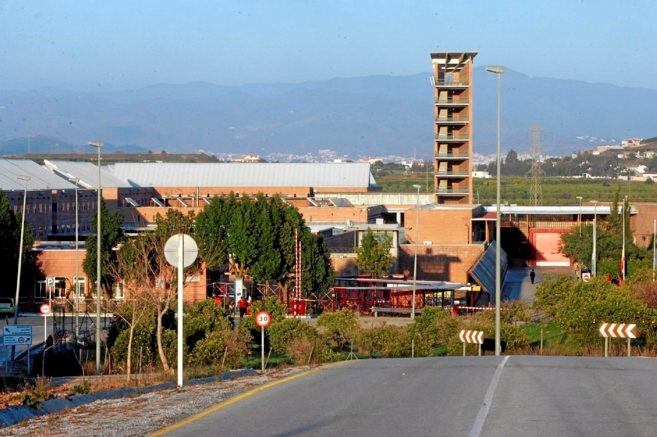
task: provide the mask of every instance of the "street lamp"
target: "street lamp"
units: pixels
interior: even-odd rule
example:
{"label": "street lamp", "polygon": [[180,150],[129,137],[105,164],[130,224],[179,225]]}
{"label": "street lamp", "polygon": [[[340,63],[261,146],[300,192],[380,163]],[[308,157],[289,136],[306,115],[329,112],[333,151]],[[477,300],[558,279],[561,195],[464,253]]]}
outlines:
{"label": "street lamp", "polygon": [[594,278],[597,274],[597,215],[597,200],[590,200],[594,205],[594,216],[593,225],[592,246],[591,269],[591,274]]}
{"label": "street lamp", "polygon": [[75,318],[75,333],[76,343],[79,336],[79,300],[80,296],[79,283],[79,223],[78,194],[79,178],[73,177],[68,180],[75,185],[75,276],[74,280]]}
{"label": "street lamp", "polygon": [[96,272],[96,354],[96,373],[101,374],[101,349],[100,345],[101,331],[100,323],[101,307],[101,191],[102,187],[101,180],[101,149],[104,145],[104,143],[100,141],[89,142],[89,146],[97,148],[98,183],[97,186],[97,221],[96,228],[97,240],[96,255],[97,259]]}
{"label": "street lamp", "polygon": [[582,233],[582,201],[583,197],[581,196],[577,196],[576,199],[578,199],[579,203],[579,213],[578,217],[579,231],[579,236],[581,239]]}
{"label": "street lamp", "polygon": [[[16,284],[14,308],[14,324],[16,327],[19,313],[19,301],[21,277],[23,248],[25,219],[26,211],[26,201],[28,186],[31,177],[21,175],[16,178],[25,183],[24,190],[24,194],[21,219],[21,227],[19,245],[19,253],[17,271]],[[15,346],[12,346],[11,354],[12,364],[15,356]]]}
{"label": "street lamp", "polygon": [[421,186],[418,184],[414,184],[413,187],[417,190],[416,199],[416,219],[415,240],[414,261],[413,280],[412,303],[412,308],[411,317],[412,321],[415,317],[416,309],[416,300],[417,278],[417,259],[419,239],[419,194]]}
{"label": "street lamp", "polygon": [[626,219],[626,209],[628,201],[628,197],[627,194],[624,198],[622,213],[622,245],[621,268],[621,276],[623,281],[625,281],[626,275],[626,263],[625,259],[626,247],[625,239],[626,231],[626,223],[625,225]]}
{"label": "street lamp", "polygon": [[501,246],[501,217],[500,208],[501,198],[500,194],[501,190],[501,97],[501,78],[505,70],[503,66],[489,66],[485,70],[497,76],[497,137],[496,160],[496,170],[497,174],[496,189],[497,193],[496,202],[496,241],[495,288],[495,355],[499,356],[501,352],[500,303],[501,297],[501,262],[500,258]]}

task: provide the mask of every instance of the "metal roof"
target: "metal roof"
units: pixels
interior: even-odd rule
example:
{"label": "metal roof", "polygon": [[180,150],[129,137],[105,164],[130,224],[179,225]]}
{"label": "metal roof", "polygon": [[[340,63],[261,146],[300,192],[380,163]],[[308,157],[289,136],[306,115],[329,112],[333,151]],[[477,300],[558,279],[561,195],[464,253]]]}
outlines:
{"label": "metal roof", "polygon": [[[51,172],[65,180],[78,178],[80,187],[91,189],[96,189],[98,182],[98,166],[90,162],[65,161],[55,160],[44,160],[44,166]],[[106,166],[101,166],[101,183],[103,187],[109,187],[113,188],[120,187],[128,187],[131,185],[128,182],[117,177],[107,170]]]}
{"label": "metal roof", "polygon": [[33,191],[40,190],[63,189],[74,189],[74,185],[50,172],[35,162],[30,160],[10,159],[0,159],[0,190],[8,191],[13,190],[23,190],[26,183],[18,179],[19,176],[26,176],[30,178],[27,184],[28,190]]}
{"label": "metal roof", "polygon": [[332,187],[339,188],[344,187],[365,189],[376,184],[368,163],[117,163],[107,167],[110,172],[119,179],[125,179],[131,186],[179,187]]}
{"label": "metal roof", "polygon": [[[609,205],[602,205],[594,206],[590,205],[576,206],[532,206],[510,205],[503,205],[499,208],[502,214],[544,215],[575,215],[580,214],[591,215],[595,214],[600,215],[609,215],[611,209]],[[496,213],[496,205],[483,207],[487,213]],[[630,213],[635,214],[638,212],[632,206]],[[619,205],[619,212],[621,207]]]}

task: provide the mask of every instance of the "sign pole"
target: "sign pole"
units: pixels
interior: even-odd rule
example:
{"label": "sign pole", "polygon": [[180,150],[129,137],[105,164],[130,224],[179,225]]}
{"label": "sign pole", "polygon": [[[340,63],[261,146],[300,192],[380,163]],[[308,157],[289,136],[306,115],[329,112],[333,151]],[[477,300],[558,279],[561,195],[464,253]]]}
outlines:
{"label": "sign pole", "polygon": [[605,353],[605,357],[608,357],[609,342],[609,338],[607,337],[605,337],[605,344],[604,349]]}
{"label": "sign pole", "polygon": [[482,354],[482,347],[480,343],[478,345],[478,356],[481,356]]}
{"label": "sign pole", "polygon": [[629,336],[627,339],[627,357],[631,357],[631,339]]}
{"label": "sign pole", "polygon": [[261,369],[263,373],[265,370],[265,342],[264,327],[261,327]]}
{"label": "sign pole", "polygon": [[466,344],[467,343],[463,342],[463,357],[467,356],[466,355]]}
{"label": "sign pole", "polygon": [[47,341],[47,314],[45,314],[43,315],[44,321],[44,346]]}
{"label": "sign pole", "polygon": [[179,238],[178,259],[178,280],[177,311],[178,315],[177,332],[177,383],[178,387],[183,387],[183,304],[183,286],[184,254],[184,238]]}

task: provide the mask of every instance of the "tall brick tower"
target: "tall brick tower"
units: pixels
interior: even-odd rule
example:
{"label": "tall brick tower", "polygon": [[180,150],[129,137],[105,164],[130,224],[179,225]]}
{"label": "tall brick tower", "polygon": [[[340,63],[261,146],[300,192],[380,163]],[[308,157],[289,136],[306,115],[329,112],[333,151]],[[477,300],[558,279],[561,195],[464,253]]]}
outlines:
{"label": "tall brick tower", "polygon": [[435,123],[434,128],[434,184],[437,202],[441,204],[472,204],[472,134],[473,62],[476,52],[440,52],[431,54],[433,69],[435,107],[434,112]]}

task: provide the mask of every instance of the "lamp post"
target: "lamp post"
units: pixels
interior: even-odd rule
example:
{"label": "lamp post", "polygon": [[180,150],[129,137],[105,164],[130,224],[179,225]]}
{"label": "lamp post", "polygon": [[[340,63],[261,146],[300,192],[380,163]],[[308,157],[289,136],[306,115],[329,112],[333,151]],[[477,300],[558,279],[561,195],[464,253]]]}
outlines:
{"label": "lamp post", "polygon": [[581,239],[582,233],[582,201],[583,197],[581,196],[577,196],[576,198],[579,202],[579,213],[578,218],[579,232],[579,236]]}
{"label": "lamp post", "polygon": [[96,232],[97,236],[96,249],[96,256],[97,260],[96,271],[96,342],[96,373],[101,374],[101,348],[100,346],[101,332],[100,320],[101,316],[101,191],[102,187],[101,180],[101,149],[104,145],[103,142],[97,141],[95,142],[90,142],[89,145],[97,149],[98,182],[97,189],[97,215]]}
{"label": "lamp post", "polygon": [[625,240],[626,230],[626,210],[628,199],[627,194],[624,199],[622,210],[622,244],[621,267],[621,276],[623,281],[625,281],[626,275],[626,244]]}
{"label": "lamp post", "polygon": [[[25,183],[24,190],[24,194],[21,218],[21,227],[19,245],[19,253],[17,270],[14,310],[14,325],[18,325],[19,305],[20,289],[22,265],[23,246],[24,236],[24,230],[26,210],[26,201],[28,186],[31,177],[21,175],[16,178]],[[15,346],[12,346],[11,355],[12,364],[15,357]]]}
{"label": "lamp post", "polygon": [[653,219],[652,222],[652,282],[655,282],[655,267],[657,267],[657,255],[655,252],[655,238],[657,238],[657,220]]}
{"label": "lamp post", "polygon": [[79,283],[79,209],[78,194],[79,178],[73,177],[68,180],[75,184],[75,267],[74,290],[74,299],[75,315],[74,319],[75,323],[75,337],[77,342],[79,335],[79,300],[80,296]]}
{"label": "lamp post", "polygon": [[495,355],[499,356],[501,352],[500,302],[501,298],[501,262],[500,258],[501,246],[501,219],[500,215],[501,191],[501,78],[505,70],[503,66],[491,66],[486,68],[487,71],[497,76],[497,136],[496,159],[496,171],[497,175],[496,186],[496,247],[495,274]]}
{"label": "lamp post", "polygon": [[594,203],[594,216],[593,225],[592,246],[591,267],[591,274],[594,278],[597,274],[597,215],[597,200],[593,200],[590,202]]}
{"label": "lamp post", "polygon": [[413,187],[417,190],[416,197],[416,217],[415,232],[414,259],[413,280],[412,303],[412,308],[411,317],[412,321],[415,317],[416,309],[416,300],[417,278],[417,259],[419,239],[419,194],[421,186],[418,184],[414,184]]}

